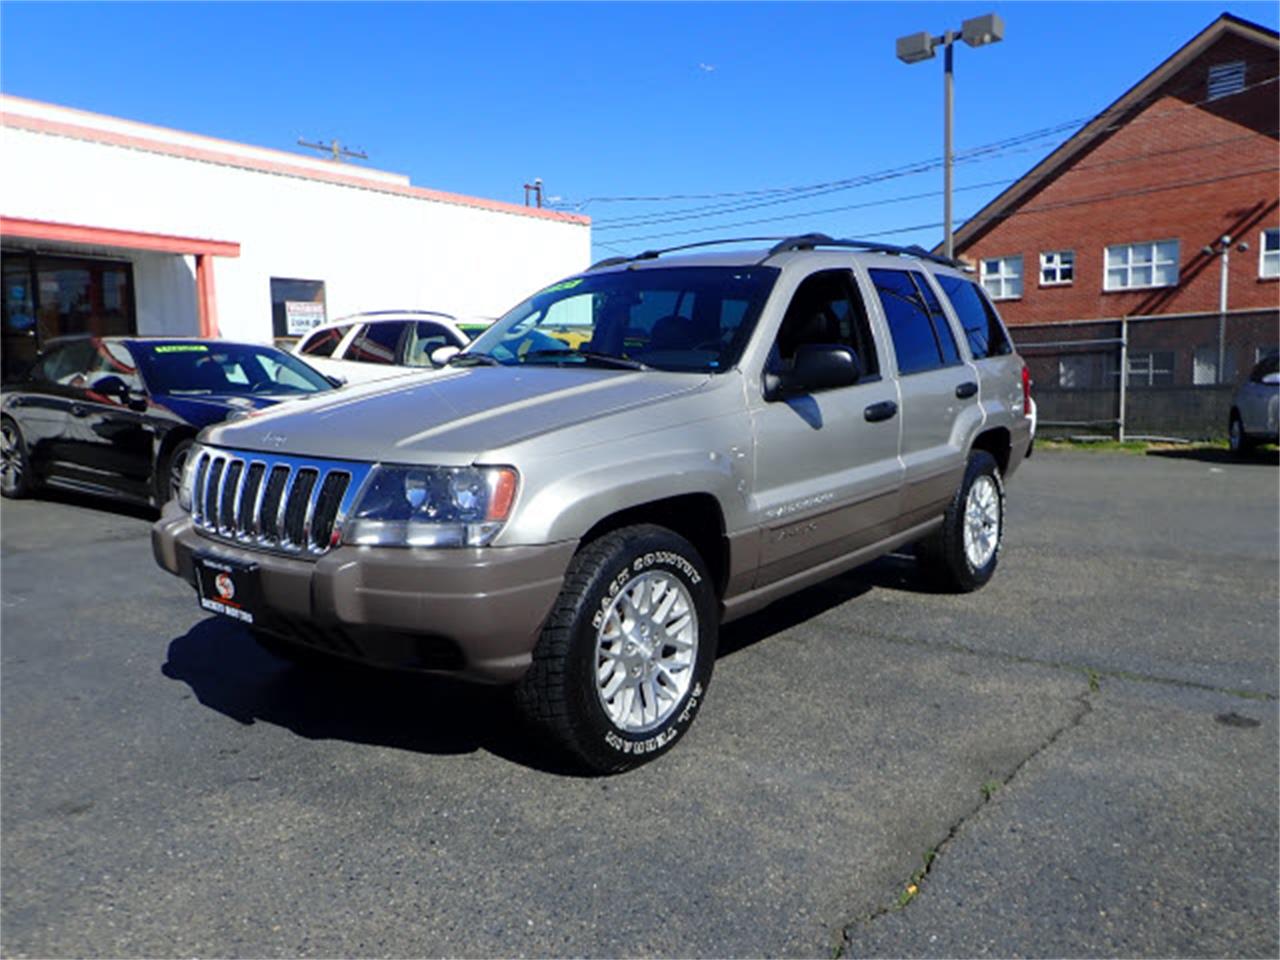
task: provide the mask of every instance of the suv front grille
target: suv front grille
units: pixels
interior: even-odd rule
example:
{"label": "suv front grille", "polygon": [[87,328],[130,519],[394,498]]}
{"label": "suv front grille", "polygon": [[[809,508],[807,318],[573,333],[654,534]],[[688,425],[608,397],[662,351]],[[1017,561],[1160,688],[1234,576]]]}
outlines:
{"label": "suv front grille", "polygon": [[247,547],[313,557],[323,555],[332,548],[334,534],[349,511],[373,466],[367,464],[200,448],[193,473],[192,518],[194,525],[207,535]]}

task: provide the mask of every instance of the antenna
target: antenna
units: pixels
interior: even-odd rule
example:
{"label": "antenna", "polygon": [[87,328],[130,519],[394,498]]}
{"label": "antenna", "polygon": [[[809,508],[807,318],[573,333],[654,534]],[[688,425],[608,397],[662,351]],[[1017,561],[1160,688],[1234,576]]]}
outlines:
{"label": "antenna", "polygon": [[367,160],[368,156],[364,152],[356,150],[349,150],[343,146],[339,140],[334,139],[327,143],[321,142],[315,143],[299,138],[296,142],[301,146],[331,154],[331,159],[335,162],[342,162],[344,158]]}
{"label": "antenna", "polygon": [[534,196],[536,201],[536,206],[540,209],[543,205],[543,184],[541,178],[535,178],[533,182],[524,184],[525,198],[525,206],[529,207],[531,192]]}

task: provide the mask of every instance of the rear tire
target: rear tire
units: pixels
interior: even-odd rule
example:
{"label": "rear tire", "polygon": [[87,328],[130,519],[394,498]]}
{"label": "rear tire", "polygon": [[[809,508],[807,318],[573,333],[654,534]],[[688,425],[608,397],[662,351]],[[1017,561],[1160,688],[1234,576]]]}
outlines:
{"label": "rear tire", "polygon": [[1256,445],[1248,436],[1244,429],[1243,423],[1238,411],[1233,410],[1230,417],[1228,434],[1229,446],[1232,454],[1237,457],[1247,457],[1252,453]]}
{"label": "rear tire", "polygon": [[30,461],[24,439],[15,421],[5,416],[0,422],[0,492],[5,498],[20,499],[29,496],[35,487]]}
{"label": "rear tire", "polygon": [[970,452],[963,480],[947,508],[942,526],[931,536],[917,544],[916,552],[921,571],[935,585],[952,592],[971,592],[985,585],[995,572],[1003,542],[1004,522],[1004,489],[998,465],[991,454],[982,449]]}
{"label": "rear tire", "polygon": [[669,750],[691,724],[705,696],[714,664],[718,625],[718,604],[705,564],[691,543],[666,528],[639,524],[614,531],[583,547],[570,563],[561,592],[534,651],[532,666],[515,688],[517,707],[556,747],[596,773],[620,772],[648,761]]}

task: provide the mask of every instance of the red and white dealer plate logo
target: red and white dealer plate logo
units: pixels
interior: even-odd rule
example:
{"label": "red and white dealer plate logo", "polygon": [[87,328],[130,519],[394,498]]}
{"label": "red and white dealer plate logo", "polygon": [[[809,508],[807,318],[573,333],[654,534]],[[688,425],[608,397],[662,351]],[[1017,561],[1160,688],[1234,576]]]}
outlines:
{"label": "red and white dealer plate logo", "polygon": [[231,576],[224,572],[217,574],[214,581],[215,588],[223,601],[228,601],[232,600],[235,594],[235,587]]}

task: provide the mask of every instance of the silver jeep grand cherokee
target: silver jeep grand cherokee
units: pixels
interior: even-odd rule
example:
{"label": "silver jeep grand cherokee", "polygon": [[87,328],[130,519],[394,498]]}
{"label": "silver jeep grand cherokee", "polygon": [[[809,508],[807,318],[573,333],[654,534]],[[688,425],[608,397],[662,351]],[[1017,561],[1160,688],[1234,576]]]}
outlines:
{"label": "silver jeep grand cherokee", "polygon": [[1003,535],[1004,481],[1018,466],[1029,444],[1028,377],[996,312],[978,285],[952,263],[922,251],[811,235],[786,239],[767,249],[666,256],[667,251],[609,260],[532,295],[435,373],[207,429],[190,456],[181,492],[153,528],[157,562],[195,586],[202,607],[246,623],[271,650],[294,656],[320,651],[379,664],[513,684],[521,709],[550,739],[591,769],[621,771],[667,750],[686,730],[707,696],[719,625],[903,545],[913,544],[924,572],[956,590],[974,590],[993,576]]}

